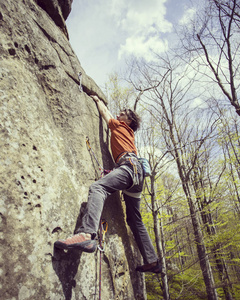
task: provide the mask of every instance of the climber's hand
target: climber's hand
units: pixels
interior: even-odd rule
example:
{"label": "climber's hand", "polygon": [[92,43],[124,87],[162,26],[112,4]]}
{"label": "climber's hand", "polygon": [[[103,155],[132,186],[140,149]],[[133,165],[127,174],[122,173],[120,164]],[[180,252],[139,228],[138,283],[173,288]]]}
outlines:
{"label": "climber's hand", "polygon": [[101,100],[97,97],[99,96],[94,95],[90,95],[90,96],[95,102],[99,102]]}
{"label": "climber's hand", "polygon": [[104,102],[99,99],[98,96],[94,95],[90,95],[90,96],[96,103],[99,111],[101,115],[108,125],[110,119],[114,118],[113,117],[108,109],[104,103]]}

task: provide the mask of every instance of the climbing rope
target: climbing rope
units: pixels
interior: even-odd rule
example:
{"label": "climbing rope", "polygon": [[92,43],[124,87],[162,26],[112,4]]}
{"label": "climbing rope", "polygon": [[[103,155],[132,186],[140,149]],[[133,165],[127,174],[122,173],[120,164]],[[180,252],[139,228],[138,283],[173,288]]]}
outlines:
{"label": "climbing rope", "polygon": [[90,142],[88,137],[86,137],[86,143],[94,158],[98,165],[99,169],[101,172],[101,173],[104,172],[104,169],[100,164],[95,154],[90,145]]}
{"label": "climbing rope", "polygon": [[107,224],[106,220],[102,219],[101,221],[100,228],[99,245],[98,248],[100,252],[100,256],[99,271],[99,300],[101,300],[101,283],[102,263],[102,255],[104,251],[105,245],[105,235],[107,231],[108,227],[108,222]]}
{"label": "climbing rope", "polygon": [[[106,220],[102,219],[100,224],[99,243],[98,248],[100,252],[99,272],[99,300],[101,300],[101,281],[102,273],[102,255],[104,251],[105,245],[105,235],[107,231],[108,227],[108,222],[107,224]],[[89,151],[91,151],[92,154],[101,172],[101,177],[102,177],[112,171],[110,170],[106,170],[102,167],[97,158],[94,152],[91,147],[90,142],[88,137],[86,137],[86,143],[88,147]]]}
{"label": "climbing rope", "polygon": [[[108,227],[108,222],[107,224],[106,220],[102,219],[100,224],[99,241],[98,249],[100,252],[99,272],[99,300],[101,300],[101,285],[102,277],[102,254],[104,253],[105,243],[105,235],[107,231]],[[102,177],[112,171],[110,170],[106,170],[102,167],[97,158],[94,152],[91,147],[90,142],[88,137],[86,137],[86,143],[88,147],[89,151],[91,151],[92,154],[101,172],[101,177]]]}
{"label": "climbing rope", "polygon": [[95,154],[90,145],[90,142],[88,137],[86,137],[86,143],[94,158],[97,163],[98,166],[100,171],[101,171],[101,176],[99,177],[102,177],[107,174],[111,172],[111,170],[105,170],[101,165],[98,160]]}

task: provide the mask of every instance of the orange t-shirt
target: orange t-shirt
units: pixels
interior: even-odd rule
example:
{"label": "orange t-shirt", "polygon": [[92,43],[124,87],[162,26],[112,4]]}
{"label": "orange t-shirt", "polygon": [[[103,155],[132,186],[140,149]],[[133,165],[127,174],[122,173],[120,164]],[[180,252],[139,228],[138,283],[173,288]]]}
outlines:
{"label": "orange t-shirt", "polygon": [[134,152],[137,156],[137,151],[136,147],[134,143],[134,132],[126,123],[121,121],[121,122],[115,119],[110,119],[108,125],[111,131],[111,149],[113,157],[115,161],[121,157],[120,154],[124,152]]}

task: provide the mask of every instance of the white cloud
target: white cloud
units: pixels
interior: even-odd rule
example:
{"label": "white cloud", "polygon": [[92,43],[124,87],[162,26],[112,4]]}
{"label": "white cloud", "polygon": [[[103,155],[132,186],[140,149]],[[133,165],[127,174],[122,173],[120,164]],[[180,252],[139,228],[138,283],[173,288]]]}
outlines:
{"label": "white cloud", "polygon": [[[135,55],[138,57],[143,57],[148,61],[153,59],[153,52],[161,53],[168,50],[167,34],[172,32],[172,23],[166,19],[166,3],[171,6],[168,13],[172,13],[176,6],[173,1],[167,0],[113,0],[109,1],[99,0],[74,0],[72,6],[72,11],[67,21],[67,25],[70,36],[70,42],[80,61],[86,72],[100,85],[106,82],[107,74],[123,66],[123,61],[126,56],[131,55]],[[186,0],[181,0],[181,7]]]}
{"label": "white cloud", "polygon": [[[79,19],[85,22],[89,25],[89,28],[82,33],[85,37],[91,43],[97,44],[97,48],[101,47],[101,45],[106,45],[115,44],[116,57],[120,59],[125,55],[137,55],[138,57],[142,56],[149,60],[153,53],[147,53],[152,51],[152,50],[161,52],[166,50],[168,45],[166,41],[161,39],[160,34],[172,31],[172,24],[165,19],[166,10],[165,5],[166,0],[114,0],[109,3],[104,3],[103,0],[99,0],[93,5],[87,4],[86,9],[89,11]],[[90,37],[92,37],[92,42],[90,41]]]}
{"label": "white cloud", "polygon": [[184,15],[183,16],[180,20],[180,22],[179,20],[180,25],[186,25],[190,24],[193,19],[195,15],[197,10],[195,9],[197,8],[191,8],[186,10]]}
{"label": "white cloud", "polygon": [[119,58],[120,58],[125,55],[133,55],[137,57],[138,58],[143,57],[148,61],[154,60],[155,56],[154,57],[154,53],[158,53],[162,52],[167,51],[168,47],[168,43],[167,40],[162,40],[160,39],[156,36],[150,37],[146,39],[145,38],[144,36],[133,36],[126,39],[125,45],[121,45],[119,52]]}
{"label": "white cloud", "polygon": [[121,23],[122,28],[126,30],[130,33],[144,33],[148,32],[149,28],[153,28],[157,31],[162,32],[170,32],[172,29],[172,25],[164,18],[166,11],[164,4],[165,0],[161,1],[151,1],[156,2],[149,6],[149,2],[145,1],[140,2],[134,6],[132,4],[128,6],[125,17],[121,19]]}
{"label": "white cloud", "polygon": [[194,98],[190,104],[190,108],[199,108],[204,109],[208,108],[208,106],[207,102],[202,99],[198,97],[197,97],[195,98]]}
{"label": "white cloud", "polygon": [[125,40],[121,42],[118,54],[119,59],[126,55],[134,55],[138,57],[143,57],[147,60],[153,59],[152,51],[160,53],[167,50],[168,46],[168,43],[160,38],[161,33],[171,32],[172,28],[172,24],[165,19],[166,9],[164,5],[166,0],[158,1],[160,0],[155,0],[149,1],[143,0],[136,1],[125,1],[125,5],[121,2],[115,15],[122,18],[118,20],[119,29],[125,32]]}

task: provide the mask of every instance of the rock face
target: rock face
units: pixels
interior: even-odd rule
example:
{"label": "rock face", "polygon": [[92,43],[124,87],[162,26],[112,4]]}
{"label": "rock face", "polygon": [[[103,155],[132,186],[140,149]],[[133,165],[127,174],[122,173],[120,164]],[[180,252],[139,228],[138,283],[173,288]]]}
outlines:
{"label": "rock face", "polygon": [[[86,203],[89,185],[99,176],[98,167],[86,144],[87,135],[92,147],[101,164],[108,170],[114,165],[108,148],[108,130],[101,121],[97,108],[89,93],[96,94],[105,101],[103,93],[82,68],[69,43],[65,21],[71,9],[71,0],[2,0],[0,4],[0,147],[0,189],[1,193],[0,204],[0,218],[1,222],[0,235],[1,242],[0,277],[0,298],[5,300],[46,299],[98,299],[100,253],[89,254],[76,251],[66,252],[54,249],[53,245],[56,240],[71,235],[81,219],[81,214]],[[145,299],[144,278],[133,270],[139,261],[139,255],[125,222],[124,206],[117,193],[106,201],[103,216],[107,221],[109,226],[106,238],[105,252],[102,256],[102,282],[101,287],[102,299]],[[82,73],[83,92],[79,88],[78,72]]]}
{"label": "rock face", "polygon": [[44,10],[45,10],[54,21],[57,26],[62,30],[67,37],[68,37],[67,29],[66,26],[65,21],[67,18],[71,10],[71,5],[73,0],[50,0],[52,1],[46,0],[35,0],[36,3]]}

